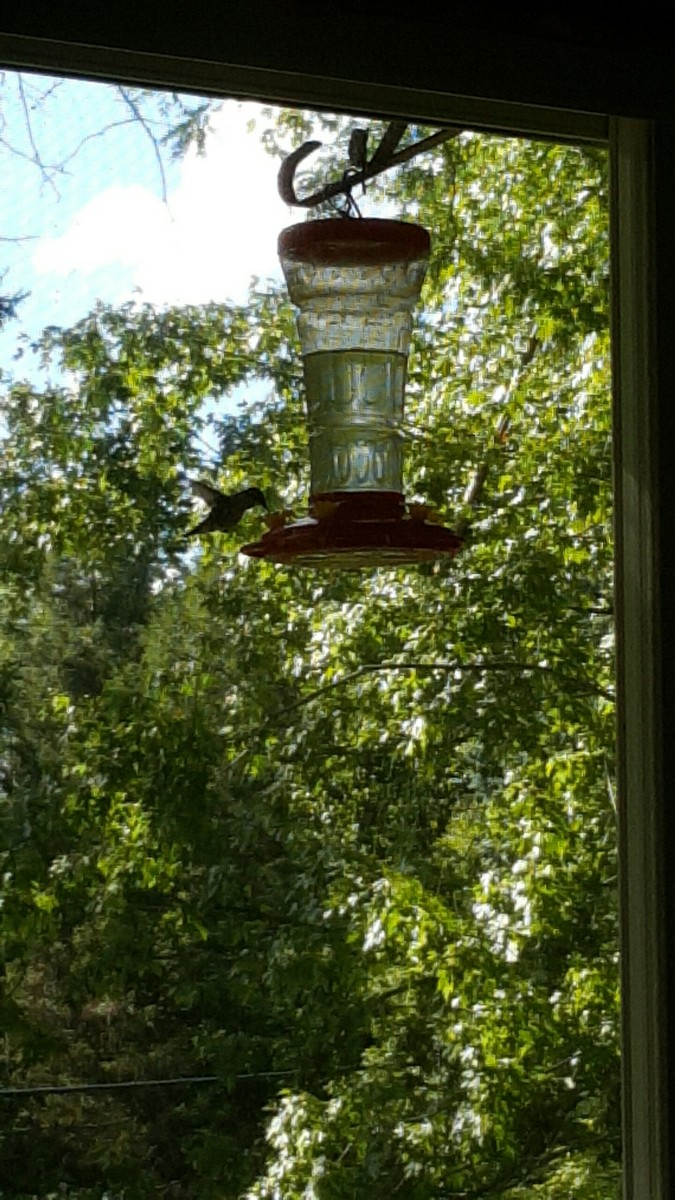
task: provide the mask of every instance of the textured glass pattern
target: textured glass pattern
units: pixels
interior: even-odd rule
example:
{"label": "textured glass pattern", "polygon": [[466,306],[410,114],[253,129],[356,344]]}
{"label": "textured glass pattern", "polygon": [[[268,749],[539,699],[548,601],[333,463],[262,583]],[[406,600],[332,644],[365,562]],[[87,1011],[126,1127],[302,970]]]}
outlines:
{"label": "textured glass pattern", "polygon": [[340,349],[357,348],[375,350],[386,350],[405,355],[409,350],[413,308],[418,300],[427,265],[425,261],[378,264],[330,266],[281,260],[292,301],[300,308],[298,327],[303,354]]}
{"label": "textured glass pattern", "polygon": [[309,355],[305,359],[305,377],[309,418],[310,450],[314,494],[350,490],[401,491],[402,449],[400,434],[407,360],[404,355],[358,350],[346,352],[333,351]]}
{"label": "textured glass pattern", "polygon": [[[299,308],[298,326],[304,362],[309,427],[312,495],[365,491],[402,492],[402,426],[407,362],[414,307],[418,300],[427,265],[424,230],[396,222],[324,222],[310,228],[306,246],[297,244],[284,253],[284,233],[281,238],[281,261],[292,302]],[[410,245],[416,235],[422,235],[420,256],[411,258]],[[341,254],[349,261],[335,262],[334,258]],[[381,239],[385,225],[386,244]]]}

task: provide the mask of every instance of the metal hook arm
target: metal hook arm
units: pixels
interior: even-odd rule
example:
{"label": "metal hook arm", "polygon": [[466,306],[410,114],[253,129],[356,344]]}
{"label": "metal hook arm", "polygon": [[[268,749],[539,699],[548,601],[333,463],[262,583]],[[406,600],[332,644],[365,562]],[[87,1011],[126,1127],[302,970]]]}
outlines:
{"label": "metal hook arm", "polygon": [[407,122],[392,121],[388,126],[381,140],[374,153],[369,165],[377,170],[386,169],[407,127]]}
{"label": "metal hook arm", "polygon": [[307,197],[299,198],[296,193],[294,179],[299,164],[323,144],[314,140],[303,143],[284,160],[278,173],[278,190],[283,201],[290,206],[313,207],[340,195],[350,196],[352,189],[385,170],[407,161],[445,141],[458,136],[463,131],[459,128],[447,128],[395,152],[406,128],[406,123],[396,121],[390,123],[371,160],[360,170],[348,170],[341,179],[326,184],[323,188]]}
{"label": "metal hook arm", "polygon": [[284,159],[278,174],[278,190],[282,200],[290,206],[310,206],[319,202],[314,195],[300,200],[295,191],[294,177],[299,164],[323,144],[319,141],[311,140],[304,143]]}

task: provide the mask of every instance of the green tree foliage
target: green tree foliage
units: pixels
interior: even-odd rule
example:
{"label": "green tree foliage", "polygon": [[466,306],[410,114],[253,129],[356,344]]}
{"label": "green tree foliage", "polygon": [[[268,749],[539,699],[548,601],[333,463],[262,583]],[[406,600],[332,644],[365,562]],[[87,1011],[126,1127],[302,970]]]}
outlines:
{"label": "green tree foliage", "polygon": [[[245,307],[99,309],[71,330],[46,330],[41,351],[68,371],[68,384],[40,389],[17,384],[5,394],[2,475],[0,666],[4,1088],[214,1075],[213,1083],[1,1097],[0,1195],[27,1197],[339,1200],[397,1194],[419,1200],[614,1200],[619,1194],[618,979],[613,761],[610,412],[608,368],[606,162],[598,151],[464,135],[400,171],[395,186],[406,211],[431,229],[434,252],[409,369],[407,491],[434,504],[450,524],[468,515],[462,497],[473,470],[489,467],[463,553],[451,564],[352,575],[300,573],[236,554],[260,519],[249,513],[237,533],[190,545],[186,475],[210,472],[206,444],[219,447],[211,477],[227,490],[256,483],[277,506],[298,507],[307,491],[306,440],[293,312],[283,294],[259,287]],[[218,404],[238,383],[267,379],[269,398],[224,418]],[[494,434],[505,411],[511,422],[506,440]]]}

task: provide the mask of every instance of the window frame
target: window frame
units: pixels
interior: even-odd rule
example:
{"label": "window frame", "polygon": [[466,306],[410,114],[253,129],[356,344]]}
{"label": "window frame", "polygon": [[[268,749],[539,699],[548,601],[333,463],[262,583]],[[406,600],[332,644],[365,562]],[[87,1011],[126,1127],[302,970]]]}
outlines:
{"label": "window frame", "polygon": [[[668,531],[675,523],[675,473],[668,459],[667,444],[675,444],[675,416],[670,412],[668,390],[674,372],[672,280],[675,262],[671,214],[675,209],[675,172],[672,164],[673,124],[668,112],[651,113],[647,102],[636,116],[618,116],[571,107],[546,107],[529,102],[527,80],[521,85],[524,102],[494,95],[500,88],[479,71],[475,95],[335,77],[308,70],[285,70],[249,65],[245,52],[233,63],[0,33],[0,62],[11,68],[341,111],[406,117],[437,124],[459,124],[486,132],[609,146],[611,169],[611,253],[617,664],[618,821],[623,1055],[624,1190],[626,1200],[669,1200],[673,1178],[672,1090],[675,1071],[672,1034],[675,919],[672,834],[666,820],[666,782],[675,748],[665,737],[675,715],[675,699],[669,696],[665,638],[675,621],[666,602],[675,592],[675,556],[669,553]],[[309,44],[299,55],[300,66],[312,63]],[[281,48],[270,60],[286,63],[288,48]],[[575,65],[570,53],[570,80]]]}

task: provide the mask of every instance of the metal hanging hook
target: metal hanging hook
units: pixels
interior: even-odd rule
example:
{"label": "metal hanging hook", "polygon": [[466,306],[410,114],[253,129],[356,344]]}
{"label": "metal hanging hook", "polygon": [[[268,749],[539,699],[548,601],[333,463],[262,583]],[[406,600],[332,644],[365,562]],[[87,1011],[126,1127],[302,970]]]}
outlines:
{"label": "metal hanging hook", "polygon": [[283,162],[279,171],[277,181],[279,194],[283,201],[290,206],[309,207],[320,202],[318,193],[303,199],[299,198],[295,192],[294,177],[300,163],[312,153],[321,147],[322,143],[315,140],[311,140],[304,143],[289,155]]}
{"label": "metal hanging hook", "polygon": [[306,197],[298,197],[295,188],[295,174],[301,162],[322,145],[319,141],[311,140],[304,143],[289,155],[283,162],[278,174],[278,191],[283,201],[290,206],[311,208],[341,196],[345,197],[346,209],[342,215],[349,216],[360,213],[352,194],[354,187],[362,185],[364,189],[367,181],[386,170],[410,160],[429,149],[459,135],[463,131],[456,127],[443,129],[397,152],[397,147],[407,127],[405,122],[391,121],[371,159],[367,159],[368,130],[359,128],[353,130],[350,140],[349,152],[350,166],[345,170],[341,179],[330,182],[317,191]]}

